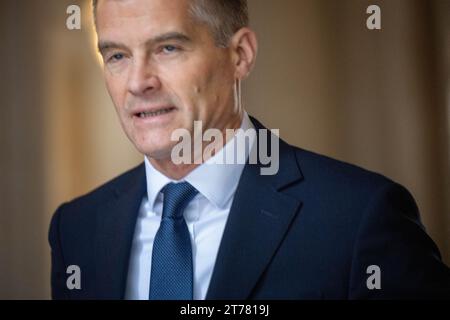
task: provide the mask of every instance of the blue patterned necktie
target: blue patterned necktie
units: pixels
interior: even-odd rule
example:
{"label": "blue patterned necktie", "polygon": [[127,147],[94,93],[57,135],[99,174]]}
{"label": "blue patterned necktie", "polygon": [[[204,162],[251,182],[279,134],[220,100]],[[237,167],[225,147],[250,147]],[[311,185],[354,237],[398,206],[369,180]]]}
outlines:
{"label": "blue patterned necktie", "polygon": [[193,300],[193,272],[192,251],[190,235],[186,222],[183,216],[183,212],[187,205],[195,196],[198,192],[193,186],[186,182],[181,183],[169,183],[163,190],[164,197],[162,218],[161,223],[154,240],[152,258],[150,289],[149,300]]}

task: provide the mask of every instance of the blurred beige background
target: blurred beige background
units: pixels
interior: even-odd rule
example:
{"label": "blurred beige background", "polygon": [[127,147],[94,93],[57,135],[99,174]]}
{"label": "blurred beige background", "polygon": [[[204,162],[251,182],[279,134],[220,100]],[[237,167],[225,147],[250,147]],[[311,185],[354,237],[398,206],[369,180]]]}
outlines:
{"label": "blurred beige background", "polygon": [[[405,185],[415,196],[428,231],[439,247],[448,265],[450,261],[450,180],[449,172],[450,128],[450,0],[249,0],[252,24],[259,36],[260,50],[256,69],[243,87],[245,108],[270,128],[280,128],[281,136],[290,143],[380,172]],[[50,217],[59,204],[83,194],[142,161],[142,156],[135,151],[122,132],[103,82],[100,65],[95,54],[88,0],[1,0],[0,4],[1,56],[0,160],[0,299],[49,299],[49,275],[50,263],[47,233]],[[66,7],[75,3],[82,7],[83,25],[81,31],[69,31],[66,27]],[[366,8],[373,3],[382,8],[382,31],[369,31],[366,27]]]}

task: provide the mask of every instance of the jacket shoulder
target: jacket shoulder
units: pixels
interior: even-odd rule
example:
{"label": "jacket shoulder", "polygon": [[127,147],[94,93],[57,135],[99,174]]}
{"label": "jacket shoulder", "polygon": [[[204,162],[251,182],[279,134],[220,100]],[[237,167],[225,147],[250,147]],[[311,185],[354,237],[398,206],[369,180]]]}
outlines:
{"label": "jacket shoulder", "polygon": [[351,191],[357,194],[366,193],[368,194],[390,185],[398,185],[396,182],[381,174],[361,167],[356,165],[352,164],[310,151],[292,146],[296,155],[297,160],[305,180],[314,185],[320,185],[331,188],[337,192],[342,191]]}
{"label": "jacket shoulder", "polygon": [[138,176],[145,175],[145,167],[143,163],[112,179],[84,195],[78,197],[61,205],[57,211],[68,212],[73,211],[82,212],[87,210],[90,208],[94,208],[103,203],[110,201],[115,195],[118,190],[125,189],[135,181]]}

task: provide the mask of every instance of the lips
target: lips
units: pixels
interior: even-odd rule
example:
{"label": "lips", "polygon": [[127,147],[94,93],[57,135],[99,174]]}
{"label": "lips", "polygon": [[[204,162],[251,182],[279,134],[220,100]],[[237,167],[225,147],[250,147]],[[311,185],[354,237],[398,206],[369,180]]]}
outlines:
{"label": "lips", "polygon": [[169,107],[161,107],[142,109],[138,110],[134,112],[133,111],[133,116],[136,117],[143,119],[148,118],[158,117],[158,116],[166,114],[171,112],[175,110],[176,108],[172,106],[167,106]]}

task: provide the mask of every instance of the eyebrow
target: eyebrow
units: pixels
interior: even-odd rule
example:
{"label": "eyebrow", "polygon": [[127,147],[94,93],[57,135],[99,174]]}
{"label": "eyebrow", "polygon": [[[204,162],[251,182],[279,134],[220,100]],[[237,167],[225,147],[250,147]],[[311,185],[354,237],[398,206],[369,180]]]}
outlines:
{"label": "eyebrow", "polygon": [[[193,41],[188,36],[182,33],[178,32],[168,32],[149,39],[145,43],[145,45],[148,46],[159,43],[172,40],[173,41],[177,41],[183,43],[187,43]],[[110,41],[104,41],[100,40],[98,43],[98,51],[101,53],[109,49],[115,48],[116,49],[127,49],[126,45],[121,43]]]}

